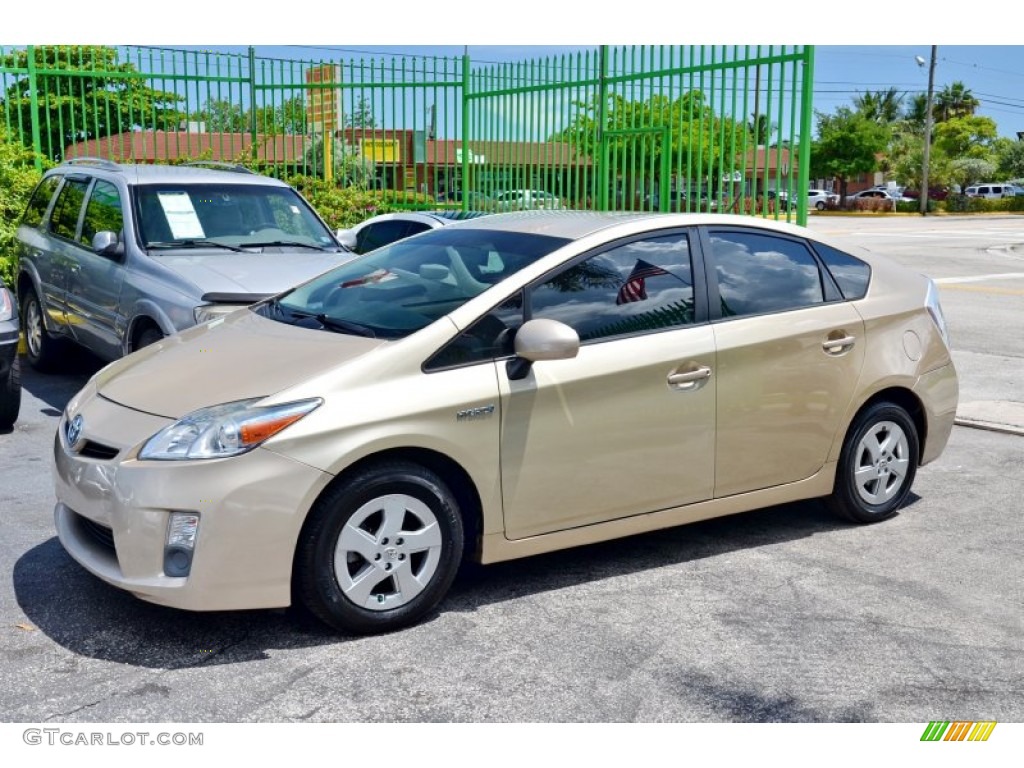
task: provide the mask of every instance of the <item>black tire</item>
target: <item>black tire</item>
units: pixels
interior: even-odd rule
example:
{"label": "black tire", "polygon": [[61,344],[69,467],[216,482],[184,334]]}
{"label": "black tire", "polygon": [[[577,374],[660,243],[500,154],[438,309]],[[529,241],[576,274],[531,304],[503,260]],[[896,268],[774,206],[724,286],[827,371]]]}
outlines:
{"label": "black tire", "polygon": [[919,436],[914,422],[902,407],[889,402],[878,402],[866,408],[852,424],[843,445],[837,471],[833,493],[827,502],[831,509],[842,517],[860,523],[873,523],[892,517],[907,499],[914,481],[919,460]]}
{"label": "black tire", "polygon": [[34,369],[43,372],[53,372],[59,370],[62,356],[66,351],[66,341],[52,336],[46,331],[43,309],[35,290],[31,289],[25,293],[22,312],[22,330],[26,343],[26,357]]}
{"label": "black tire", "polygon": [[147,326],[138,336],[133,347],[133,351],[139,350],[145,347],[158,342],[164,338],[164,334],[159,329],[152,326]]}
{"label": "black tire", "polygon": [[349,634],[370,634],[388,632],[414,624],[432,611],[445,596],[459,568],[464,546],[464,529],[456,498],[436,474],[420,466],[402,461],[371,466],[326,491],[314,506],[298,540],[295,564],[295,594],[309,611],[331,627]]}
{"label": "black tire", "polygon": [[12,427],[17,419],[20,410],[21,398],[20,371],[20,358],[15,356],[7,373],[0,385],[0,429],[6,430]]}

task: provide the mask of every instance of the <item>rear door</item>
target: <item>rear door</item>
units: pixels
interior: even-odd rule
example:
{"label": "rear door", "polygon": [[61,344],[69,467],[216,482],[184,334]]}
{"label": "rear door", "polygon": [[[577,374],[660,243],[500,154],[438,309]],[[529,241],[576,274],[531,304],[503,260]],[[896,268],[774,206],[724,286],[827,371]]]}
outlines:
{"label": "rear door", "polygon": [[749,229],[710,227],[703,232],[717,356],[715,384],[717,393],[716,498],[807,479],[822,468],[850,403],[863,362],[866,344],[863,321],[801,238]]}
{"label": "rear door", "polygon": [[121,356],[121,337],[125,324],[125,319],[120,311],[119,300],[125,274],[125,253],[123,247],[115,254],[98,254],[92,247],[93,235],[103,231],[113,232],[123,241],[124,214],[121,195],[115,184],[102,179],[96,179],[88,189],[80,226],[74,236],[75,264],[69,275],[67,307],[73,333],[79,342],[106,359],[112,359]]}

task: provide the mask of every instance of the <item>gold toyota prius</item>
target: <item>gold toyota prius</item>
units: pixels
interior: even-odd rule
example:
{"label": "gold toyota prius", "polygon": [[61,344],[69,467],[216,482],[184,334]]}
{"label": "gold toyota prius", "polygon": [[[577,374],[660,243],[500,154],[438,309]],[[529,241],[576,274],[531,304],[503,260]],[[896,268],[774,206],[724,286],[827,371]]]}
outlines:
{"label": "gold toyota prius", "polygon": [[867,524],[893,516],[908,497],[918,467],[939,457],[951,433],[959,388],[934,283],[877,255],[851,252],[803,228],[744,216],[535,211],[479,217],[424,233],[371,252],[271,299],[162,340],[99,371],[66,406],[55,441],[56,527],[68,554],[98,578],[156,604],[202,611],[283,607],[295,599],[342,633],[379,633],[414,623],[437,608],[463,560],[491,563],[818,496],[849,520]]}

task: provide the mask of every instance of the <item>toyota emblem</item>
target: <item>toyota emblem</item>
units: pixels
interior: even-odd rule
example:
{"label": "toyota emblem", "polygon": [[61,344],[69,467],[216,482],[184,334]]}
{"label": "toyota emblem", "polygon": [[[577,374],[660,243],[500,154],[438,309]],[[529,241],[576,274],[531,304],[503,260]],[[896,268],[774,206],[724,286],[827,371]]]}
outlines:
{"label": "toyota emblem", "polygon": [[66,436],[69,447],[73,450],[77,451],[80,447],[80,441],[82,437],[84,419],[80,414],[74,417],[69,423],[66,432]]}

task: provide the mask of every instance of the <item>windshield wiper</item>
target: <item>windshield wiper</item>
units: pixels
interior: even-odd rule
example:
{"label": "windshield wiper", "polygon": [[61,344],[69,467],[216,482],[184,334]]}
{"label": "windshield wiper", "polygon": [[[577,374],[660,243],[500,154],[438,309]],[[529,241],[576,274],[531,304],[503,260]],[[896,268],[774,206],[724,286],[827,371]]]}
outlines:
{"label": "windshield wiper", "polygon": [[174,241],[152,242],[147,244],[147,248],[154,249],[200,248],[209,247],[214,247],[221,248],[237,252],[247,252],[242,248],[207,239],[183,239]]}
{"label": "windshield wiper", "polygon": [[323,313],[315,315],[315,319],[323,325],[324,327],[337,332],[347,333],[376,338],[377,334],[372,328],[354,322],[331,317]]}
{"label": "windshield wiper", "polygon": [[249,242],[245,243],[246,247],[269,247],[273,246],[284,247],[302,247],[314,249],[321,251],[326,251],[324,247],[314,244],[305,242],[289,240],[274,240],[276,241],[254,242]]}

